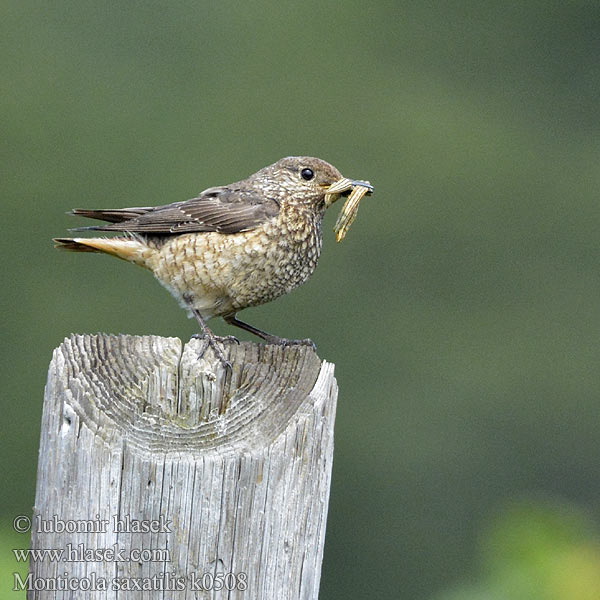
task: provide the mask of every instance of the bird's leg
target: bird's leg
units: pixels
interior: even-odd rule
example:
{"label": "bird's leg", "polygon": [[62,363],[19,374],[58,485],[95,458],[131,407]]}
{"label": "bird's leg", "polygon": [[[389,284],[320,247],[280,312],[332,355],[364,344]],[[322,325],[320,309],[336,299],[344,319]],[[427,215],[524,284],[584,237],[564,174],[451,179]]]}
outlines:
{"label": "bird's leg", "polygon": [[316,350],[316,345],[309,339],[298,340],[292,339],[288,339],[269,334],[263,331],[237,319],[235,314],[223,316],[223,318],[227,323],[245,330],[261,338],[267,342],[267,344],[272,344],[284,346],[299,345],[306,345],[310,347],[314,350]]}
{"label": "bird's leg", "polygon": [[198,358],[201,358],[208,347],[212,348],[216,356],[225,368],[232,370],[232,364],[226,359],[220,344],[227,342],[240,342],[233,336],[221,337],[214,334],[211,329],[207,326],[205,321],[200,312],[196,309],[192,308],[191,310],[202,329],[202,334],[193,334],[192,338],[203,340],[204,344],[200,351]]}

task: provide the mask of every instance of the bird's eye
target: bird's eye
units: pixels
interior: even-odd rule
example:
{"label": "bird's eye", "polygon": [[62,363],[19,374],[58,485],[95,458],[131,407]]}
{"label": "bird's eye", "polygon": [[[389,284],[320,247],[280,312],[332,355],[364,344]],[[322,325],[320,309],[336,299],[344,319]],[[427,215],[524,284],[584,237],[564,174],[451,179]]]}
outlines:
{"label": "bird's eye", "polygon": [[314,171],[312,169],[308,168],[303,168],[301,171],[301,177],[305,180],[309,181],[309,180],[313,179],[314,175]]}

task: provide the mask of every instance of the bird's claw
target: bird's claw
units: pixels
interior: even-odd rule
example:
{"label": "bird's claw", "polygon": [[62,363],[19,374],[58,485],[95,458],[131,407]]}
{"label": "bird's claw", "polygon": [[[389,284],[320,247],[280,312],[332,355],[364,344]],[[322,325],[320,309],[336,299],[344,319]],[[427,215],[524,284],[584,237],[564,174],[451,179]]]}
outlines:
{"label": "bird's claw", "polygon": [[293,343],[299,345],[303,345],[307,346],[316,352],[317,350],[316,344],[311,340],[311,339],[307,338],[306,339],[296,340],[292,340]]}
{"label": "bird's claw", "polygon": [[[235,343],[239,345],[239,339],[232,335],[224,336],[219,336],[213,335],[212,338],[216,341],[222,343],[229,343],[227,342]],[[197,333],[192,335],[192,339],[204,339],[206,338],[205,334],[201,333]]]}
{"label": "bird's claw", "polygon": [[228,342],[234,342],[239,344],[239,340],[233,336],[228,336],[224,337],[206,333],[201,333],[197,334],[193,334],[191,339],[199,339],[203,341],[203,344],[198,355],[198,359],[201,359],[208,348],[211,347],[216,357],[225,369],[229,369],[232,374],[233,372],[233,368],[232,364],[225,356],[221,347],[224,344]]}

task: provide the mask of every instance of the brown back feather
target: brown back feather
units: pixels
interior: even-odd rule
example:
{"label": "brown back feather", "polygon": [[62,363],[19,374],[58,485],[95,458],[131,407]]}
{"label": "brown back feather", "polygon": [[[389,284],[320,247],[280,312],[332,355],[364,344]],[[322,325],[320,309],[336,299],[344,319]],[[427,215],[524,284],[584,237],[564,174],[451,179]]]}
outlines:
{"label": "brown back feather", "polygon": [[152,208],[143,208],[100,210],[77,209],[74,214],[111,221],[113,224],[81,228],[92,230],[134,232],[150,234],[173,234],[193,232],[207,232],[236,233],[251,230],[277,215],[279,211],[279,204],[276,200],[259,195],[255,190],[235,189],[224,187],[206,189],[199,197],[189,200]]}

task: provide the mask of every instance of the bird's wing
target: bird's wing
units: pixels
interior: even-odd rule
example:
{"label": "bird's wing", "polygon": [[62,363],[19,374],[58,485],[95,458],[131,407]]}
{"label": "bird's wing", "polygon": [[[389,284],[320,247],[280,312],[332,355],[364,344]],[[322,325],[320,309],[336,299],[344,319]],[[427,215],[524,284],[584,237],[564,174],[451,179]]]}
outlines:
{"label": "bird's wing", "polygon": [[68,213],[75,216],[80,216],[115,223],[122,222],[131,219],[148,212],[154,209],[156,207],[131,207],[133,208],[115,209],[74,209]]}
{"label": "bird's wing", "polygon": [[279,203],[274,199],[263,197],[253,190],[224,187],[216,187],[205,190],[199,197],[182,202],[151,208],[142,208],[96,211],[77,209],[72,213],[110,221],[112,224],[82,228],[78,230],[93,230],[135,232],[153,234],[173,234],[193,232],[203,232],[236,233],[251,230],[277,215],[279,211]]}

